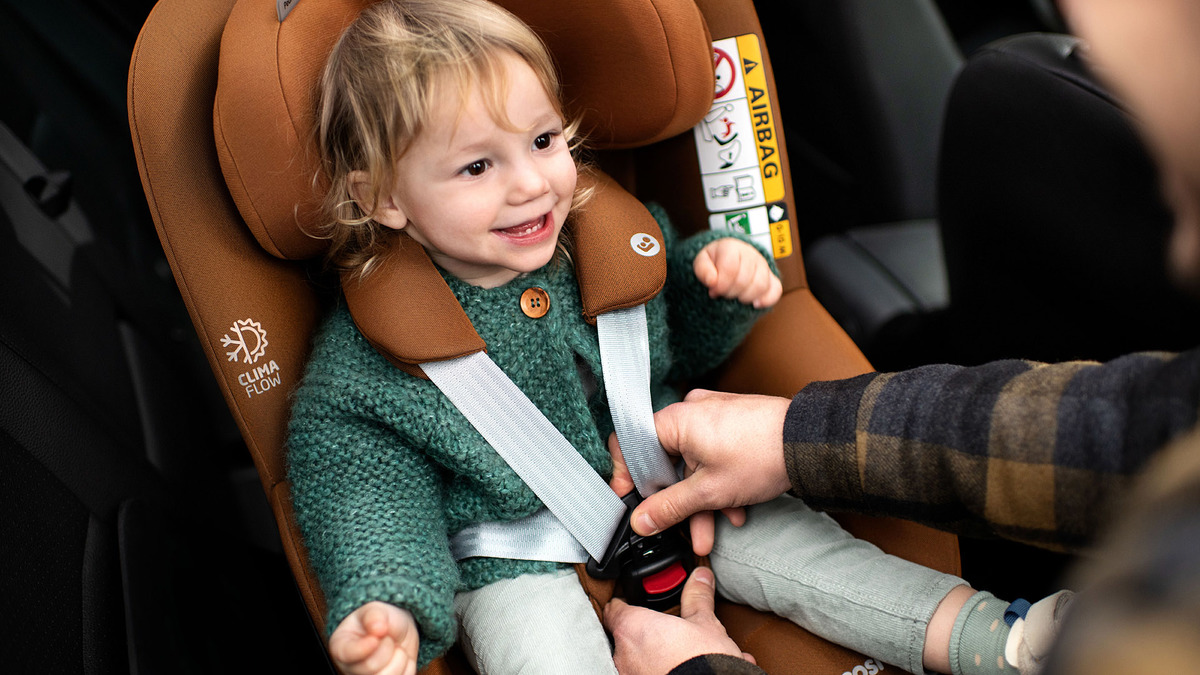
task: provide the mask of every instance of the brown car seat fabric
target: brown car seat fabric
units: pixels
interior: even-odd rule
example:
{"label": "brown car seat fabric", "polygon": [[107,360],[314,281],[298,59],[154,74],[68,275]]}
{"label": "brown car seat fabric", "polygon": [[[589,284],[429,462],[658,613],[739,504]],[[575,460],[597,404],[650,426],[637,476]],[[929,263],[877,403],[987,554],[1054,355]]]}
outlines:
{"label": "brown car seat fabric", "polygon": [[[285,437],[290,391],[299,382],[322,304],[307,265],[296,261],[320,254],[324,243],[303,234],[314,200],[307,126],[312,93],[298,80],[279,77],[280,64],[312,78],[337,34],[363,0],[301,0],[281,25],[273,4],[264,0],[160,1],[146,22],[134,52],[129,75],[128,110],[139,171],[159,236],[213,372],[251,453],[277,521],[286,554],[315,624],[323,630],[324,602],[294,522],[285,467]],[[598,163],[620,178],[603,186],[593,203],[616,199],[617,209],[646,198],[661,201],[686,233],[706,223],[690,129],[708,110],[715,87],[710,39],[761,33],[751,0],[634,0],[565,3],[554,0],[506,0],[506,4],[542,34],[560,65],[568,109],[581,115],[594,148],[640,148],[597,152]],[[790,395],[810,381],[850,376],[870,370],[870,364],[805,287],[799,248],[777,261],[785,279],[785,296],[736,352],[716,384],[730,390]],[[817,639],[784,620],[725,605],[721,612],[731,631],[771,673],[843,673],[864,662],[863,658]],[[916,526],[875,519],[842,522],[887,550],[949,572],[958,571],[957,539]],[[626,290],[587,301],[597,311],[630,296]],[[430,672],[467,672],[454,656],[433,665]],[[248,77],[236,91],[225,76],[231,71]],[[246,50],[239,58],[225,48],[236,41]],[[786,157],[781,157],[783,176],[789,181]],[[763,67],[771,75],[764,44]]]}

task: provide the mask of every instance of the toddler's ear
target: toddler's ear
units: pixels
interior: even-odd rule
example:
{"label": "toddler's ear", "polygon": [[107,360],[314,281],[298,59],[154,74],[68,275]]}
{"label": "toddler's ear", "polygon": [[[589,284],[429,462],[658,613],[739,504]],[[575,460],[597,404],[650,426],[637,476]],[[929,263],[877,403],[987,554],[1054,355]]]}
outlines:
{"label": "toddler's ear", "polygon": [[407,218],[403,210],[391,193],[382,193],[378,195],[378,202],[373,192],[373,185],[367,172],[363,171],[352,171],[347,176],[348,191],[363,213],[369,214],[372,219],[384,226],[398,230],[403,229],[407,223]]}

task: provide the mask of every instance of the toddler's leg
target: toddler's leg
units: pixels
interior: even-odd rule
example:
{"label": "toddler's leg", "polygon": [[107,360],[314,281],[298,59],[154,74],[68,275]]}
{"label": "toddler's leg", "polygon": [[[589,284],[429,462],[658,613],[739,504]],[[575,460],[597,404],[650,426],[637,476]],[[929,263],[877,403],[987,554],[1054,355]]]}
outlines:
{"label": "toddler's leg", "polygon": [[558,675],[563,673],[615,675],[616,671],[607,637],[573,569],[554,574],[527,575],[494,583],[477,590],[456,594],[455,611],[460,626],[459,643],[472,665],[481,675],[503,675],[511,673]]}
{"label": "toddler's leg", "polygon": [[923,649],[927,625],[939,603],[955,587],[966,584],[963,580],[886,554],[868,542],[855,539],[827,515],[811,510],[798,499],[787,496],[748,509],[746,525],[738,529],[719,516],[715,545],[711,558],[719,592],[728,599],[783,616],[821,637],[916,673],[923,672]]}

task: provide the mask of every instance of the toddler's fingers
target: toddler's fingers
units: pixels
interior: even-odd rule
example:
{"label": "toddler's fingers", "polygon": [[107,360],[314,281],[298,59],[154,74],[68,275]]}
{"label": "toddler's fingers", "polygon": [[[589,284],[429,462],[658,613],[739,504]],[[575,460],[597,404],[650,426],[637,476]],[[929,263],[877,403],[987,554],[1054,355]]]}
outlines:
{"label": "toddler's fingers", "polygon": [[697,256],[697,264],[703,259],[703,269],[710,270],[705,277],[701,277],[698,271],[698,277],[709,290],[710,297],[720,297],[724,295],[728,287],[730,280],[728,255],[726,249],[728,240],[720,239],[709,244],[702,249],[701,254]]}
{"label": "toddler's fingers", "polygon": [[713,289],[720,297],[735,298],[752,282],[755,272],[752,260],[746,256],[748,246],[727,246],[722,249],[721,256],[717,262],[720,279]]}
{"label": "toddler's fingers", "polygon": [[390,623],[387,608],[377,603],[371,603],[366,606],[362,616],[362,623],[365,634],[381,638],[390,632]]}
{"label": "toddler's fingers", "polygon": [[356,666],[356,672],[375,674],[383,672],[396,657],[397,647],[395,641],[388,636],[379,640],[379,646]]}
{"label": "toddler's fingers", "polygon": [[769,283],[769,288],[766,294],[761,298],[754,302],[754,308],[761,309],[771,307],[778,303],[782,296],[782,283],[780,279],[771,273]]}
{"label": "toddler's fingers", "polygon": [[773,276],[765,261],[760,259],[760,262],[751,262],[750,267],[750,275],[748,283],[740,291],[736,299],[743,304],[751,304],[766,294],[770,287],[769,277]]}
{"label": "toddler's fingers", "polygon": [[381,675],[416,675],[417,671],[417,661],[408,659],[404,659],[393,662]]}
{"label": "toddler's fingers", "polygon": [[345,668],[353,668],[360,664],[379,648],[380,639],[376,637],[367,635],[358,635],[338,630],[331,636],[329,648],[329,652],[334,661]]}
{"label": "toddler's fingers", "polygon": [[693,271],[699,281],[706,287],[711,288],[712,284],[717,281],[718,273],[711,252],[711,245],[703,248],[693,261]]}

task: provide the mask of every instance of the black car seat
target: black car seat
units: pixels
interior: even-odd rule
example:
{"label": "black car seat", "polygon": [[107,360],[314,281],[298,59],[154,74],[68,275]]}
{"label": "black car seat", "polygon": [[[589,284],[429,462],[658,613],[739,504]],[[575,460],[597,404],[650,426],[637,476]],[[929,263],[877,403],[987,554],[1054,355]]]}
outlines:
{"label": "black car seat", "polygon": [[945,100],[963,58],[935,0],[895,0],[883,3],[870,0],[758,0],[769,43],[778,45],[775,58],[787,60],[779,82],[797,201],[805,207],[799,230],[807,243],[805,261],[813,292],[874,362],[901,341],[914,324],[947,307],[948,296],[937,222],[936,184],[938,151]]}
{"label": "black car seat", "polygon": [[[303,596],[316,625],[324,624],[323,597],[310,572],[291,511],[283,452],[289,392],[300,376],[324,296],[309,258],[320,250],[297,231],[270,230],[243,216],[247,188],[236,185],[237,204],[221,172],[212,131],[221,40],[257,21],[268,27],[269,41],[253,43],[237,68],[317,68],[325,57],[314,45],[329,44],[360,2],[325,3],[325,19],[305,23],[297,19],[320,5],[299,3],[282,25],[271,2],[226,0],[202,5],[181,0],[162,0],[149,17],[135,49],[129,77],[129,117],[143,186],[164,248],[218,382],[252,454]],[[705,194],[719,194],[721,185],[703,184],[693,128],[712,104],[714,51],[709,41],[744,36],[746,52],[717,66],[756,69],[758,92],[770,92],[766,121],[777,108],[770,63],[752,3],[744,1],[647,0],[619,5],[512,0],[503,3],[541,33],[559,62],[569,104],[582,114],[602,168],[638,198],[661,201],[684,231],[724,220],[723,213],[710,213]],[[782,273],[786,292],[778,307],[758,325],[713,385],[724,389],[790,395],[810,381],[848,376],[869,370],[870,364],[808,290],[798,244],[785,148],[779,127],[755,135],[780,142],[756,150],[771,166],[759,176],[780,177],[765,231]],[[719,613],[735,638],[771,672],[841,673],[863,663],[863,657],[816,639],[786,621],[723,602]],[[959,569],[956,538],[894,519],[846,518],[846,528],[899,555],[948,572]],[[287,113],[271,106],[302,106],[312,89],[277,76],[262,90],[261,115],[245,120],[251,147],[275,148],[274,142],[252,132],[295,134]],[[289,215],[311,199],[309,172],[287,173],[288,161],[265,165],[275,185],[256,205]],[[437,661],[430,671],[462,667],[451,661]],[[736,225],[747,221],[740,212],[728,218]]]}
{"label": "black car seat", "polygon": [[1102,360],[1139,350],[1192,348],[1200,328],[1196,301],[1173,284],[1167,275],[1166,250],[1173,219],[1162,199],[1158,174],[1129,114],[1089,67],[1085,45],[1069,34],[1033,33],[1009,37],[985,46],[970,58],[953,85],[947,105],[939,182],[941,224],[952,307],[951,322],[933,339],[933,349],[949,360],[968,361],[1015,357],[1052,361],[1081,358]]}

